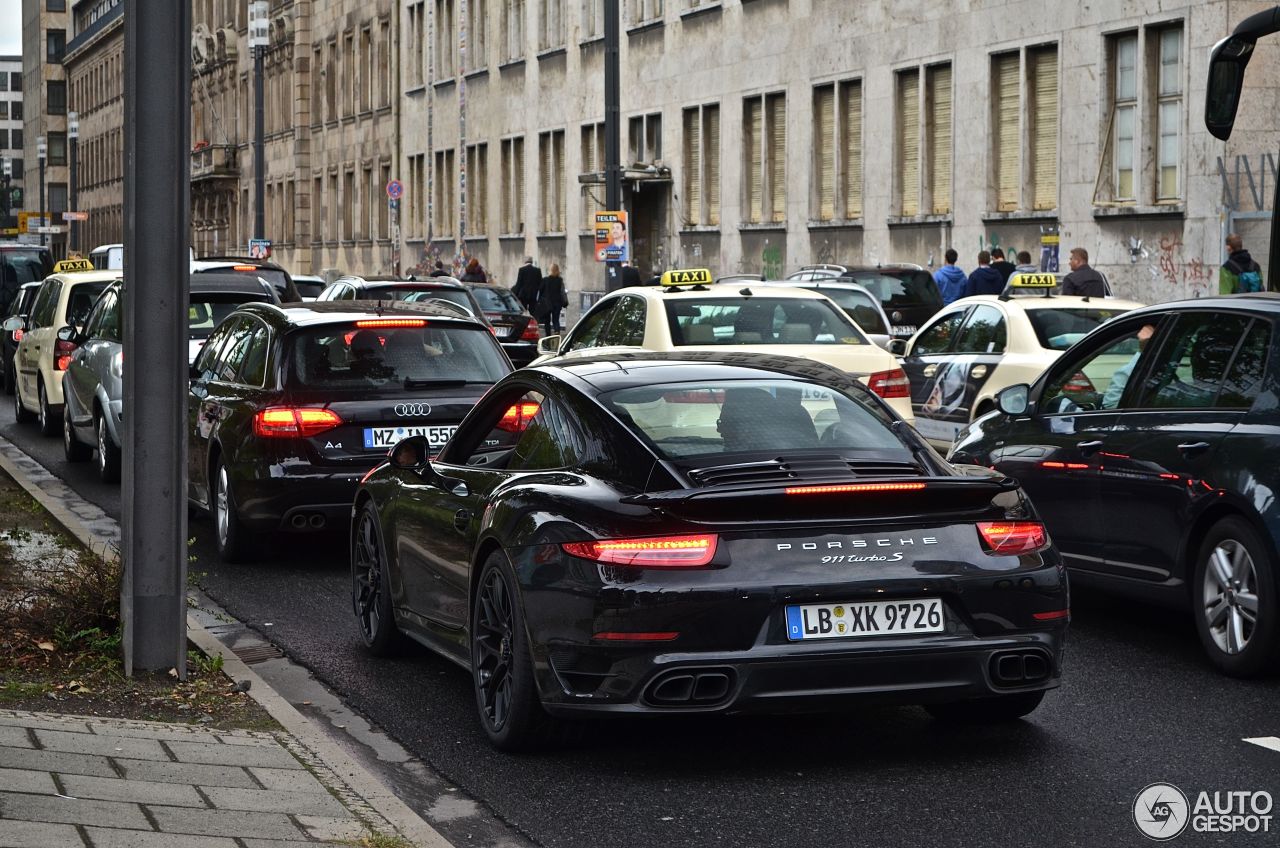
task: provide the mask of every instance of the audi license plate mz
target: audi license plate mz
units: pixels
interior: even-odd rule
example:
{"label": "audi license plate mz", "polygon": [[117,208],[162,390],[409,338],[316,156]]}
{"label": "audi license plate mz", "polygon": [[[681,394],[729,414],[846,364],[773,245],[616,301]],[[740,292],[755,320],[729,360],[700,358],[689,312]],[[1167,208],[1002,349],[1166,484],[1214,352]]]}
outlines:
{"label": "audi license plate mz", "polygon": [[456,430],[457,426],[403,426],[401,427],[365,428],[363,432],[364,446],[367,449],[389,448],[404,439],[413,436],[425,436],[432,447],[442,447]]}
{"label": "audi license plate mz", "polygon": [[857,637],[942,632],[944,628],[942,600],[938,598],[929,599],[825,604],[793,605],[785,607],[788,639],[792,641],[832,638]]}

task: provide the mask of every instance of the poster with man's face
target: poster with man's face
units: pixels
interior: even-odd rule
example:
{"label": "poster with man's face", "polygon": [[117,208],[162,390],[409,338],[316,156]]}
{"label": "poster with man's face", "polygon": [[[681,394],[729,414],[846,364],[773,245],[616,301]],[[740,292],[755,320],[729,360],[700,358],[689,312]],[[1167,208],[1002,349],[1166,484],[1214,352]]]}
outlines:
{"label": "poster with man's face", "polygon": [[595,212],[594,239],[596,261],[614,261],[621,262],[630,261],[628,218],[628,212],[620,211]]}

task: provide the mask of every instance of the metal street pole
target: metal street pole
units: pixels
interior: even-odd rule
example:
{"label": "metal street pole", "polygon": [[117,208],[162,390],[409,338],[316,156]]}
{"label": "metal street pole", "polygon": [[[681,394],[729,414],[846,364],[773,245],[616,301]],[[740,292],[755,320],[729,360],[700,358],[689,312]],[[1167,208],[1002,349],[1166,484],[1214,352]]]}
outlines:
{"label": "metal street pole", "polygon": [[268,29],[269,15],[267,0],[249,0],[249,44],[254,56],[255,89],[254,116],[254,165],[255,199],[254,239],[265,239],[265,213],[264,206],[265,184],[264,149],[264,81],[263,68],[265,51],[269,41]]}
{"label": "metal street pole", "polygon": [[[605,46],[604,81],[605,87],[606,207],[611,211],[621,209],[622,201],[620,141],[620,72],[619,59],[620,41],[619,0],[604,0],[603,6]],[[606,263],[605,290],[611,291],[621,288],[623,284],[619,271],[620,262],[611,261]]]}
{"label": "metal street pole", "polygon": [[[68,112],[67,120],[69,147],[70,180],[69,203],[71,211],[78,212],[77,168],[79,127],[78,112]],[[78,245],[78,222],[73,219],[70,223],[69,233],[68,256]]]}
{"label": "metal street pole", "polygon": [[186,679],[186,577],[187,573],[186,438],[188,375],[182,363],[186,358],[189,279],[190,206],[191,4],[160,0],[131,0],[125,22],[124,134],[124,253],[127,276],[124,303],[123,373],[122,554],[124,566],[121,601],[125,670],[131,676],[135,670],[175,669],[179,679]]}
{"label": "metal street pole", "polygon": [[[37,146],[39,169],[39,207],[38,220],[42,222],[42,227],[49,225],[45,218],[45,172],[47,152],[46,136],[38,136],[37,141]],[[40,232],[41,246],[48,244],[46,232]]]}

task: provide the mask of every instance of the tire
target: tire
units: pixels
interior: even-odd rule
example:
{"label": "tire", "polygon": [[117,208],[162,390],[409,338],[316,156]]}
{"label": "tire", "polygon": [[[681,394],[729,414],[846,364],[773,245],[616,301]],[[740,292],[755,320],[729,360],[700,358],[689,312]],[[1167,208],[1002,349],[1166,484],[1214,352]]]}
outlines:
{"label": "tire", "polygon": [[352,579],[352,596],[353,608],[363,644],[371,655],[381,657],[399,654],[404,646],[404,638],[394,622],[390,593],[390,585],[385,546],[377,513],[371,502],[366,501],[361,509],[355,531],[352,535],[350,556]]}
{"label": "tire", "polygon": [[34,422],[36,418],[35,414],[25,409],[22,403],[21,393],[20,388],[15,384],[14,403],[15,421],[21,424]]}
{"label": "tire", "polygon": [[1210,529],[1199,552],[1192,581],[1193,610],[1200,639],[1212,663],[1228,676],[1252,677],[1274,670],[1280,663],[1280,597],[1277,593],[1276,570],[1267,546],[1252,525],[1240,517],[1223,518]]}
{"label": "tire", "polygon": [[97,443],[97,469],[101,481],[105,483],[114,483],[119,482],[121,473],[121,448],[116,445],[112,437],[104,414],[99,411],[94,420]]}
{"label": "tire", "polygon": [[558,735],[559,724],[543,710],[535,684],[523,610],[514,589],[517,582],[503,552],[495,551],[484,562],[472,605],[470,644],[473,686],[480,723],[491,744],[499,750],[510,752],[533,750],[544,746]]}
{"label": "tire", "polygon": [[1045,690],[1033,691],[969,700],[925,705],[925,710],[936,719],[947,722],[973,724],[986,724],[1013,721],[1027,716],[1039,706],[1045,695]]}
{"label": "tire", "polygon": [[48,402],[47,389],[41,379],[38,383],[38,421],[41,434],[47,436],[54,436],[59,434],[61,416],[56,414]]}
{"label": "tire", "polygon": [[64,457],[68,463],[81,463],[91,459],[94,449],[79,442],[75,434],[70,411],[68,406],[64,404],[62,433],[63,437]]}
{"label": "tire", "polygon": [[8,360],[3,364],[4,390],[5,393],[11,395],[15,394],[16,370],[13,360]]}
{"label": "tire", "polygon": [[221,559],[229,564],[250,560],[255,540],[251,531],[246,528],[239,516],[234,494],[230,487],[228,474],[225,466],[219,461],[215,461],[210,472],[211,488],[210,495],[211,515],[214,526],[214,541]]}

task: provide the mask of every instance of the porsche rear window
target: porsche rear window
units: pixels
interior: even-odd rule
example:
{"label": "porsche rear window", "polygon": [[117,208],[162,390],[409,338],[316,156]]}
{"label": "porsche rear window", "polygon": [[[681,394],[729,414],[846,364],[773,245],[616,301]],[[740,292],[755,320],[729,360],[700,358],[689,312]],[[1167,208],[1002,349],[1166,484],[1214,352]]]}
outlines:
{"label": "porsche rear window", "polygon": [[407,389],[438,384],[494,383],[511,369],[487,328],[466,325],[437,325],[381,329],[361,328],[352,323],[297,330],[288,337],[287,348],[289,383],[295,387],[358,391],[402,385]]}
{"label": "porsche rear window", "polygon": [[601,399],[664,458],[674,460],[690,457],[734,453],[771,453],[815,449],[837,452],[862,451],[910,455],[907,447],[890,428],[891,419],[868,400],[853,397],[826,386],[795,380],[762,380],[679,383],[623,389],[604,394]]}
{"label": "porsche rear window", "polygon": [[1127,311],[1123,309],[1095,309],[1087,308],[1071,309],[1044,308],[1026,310],[1027,315],[1032,324],[1041,347],[1052,350],[1066,350],[1094,329]]}

